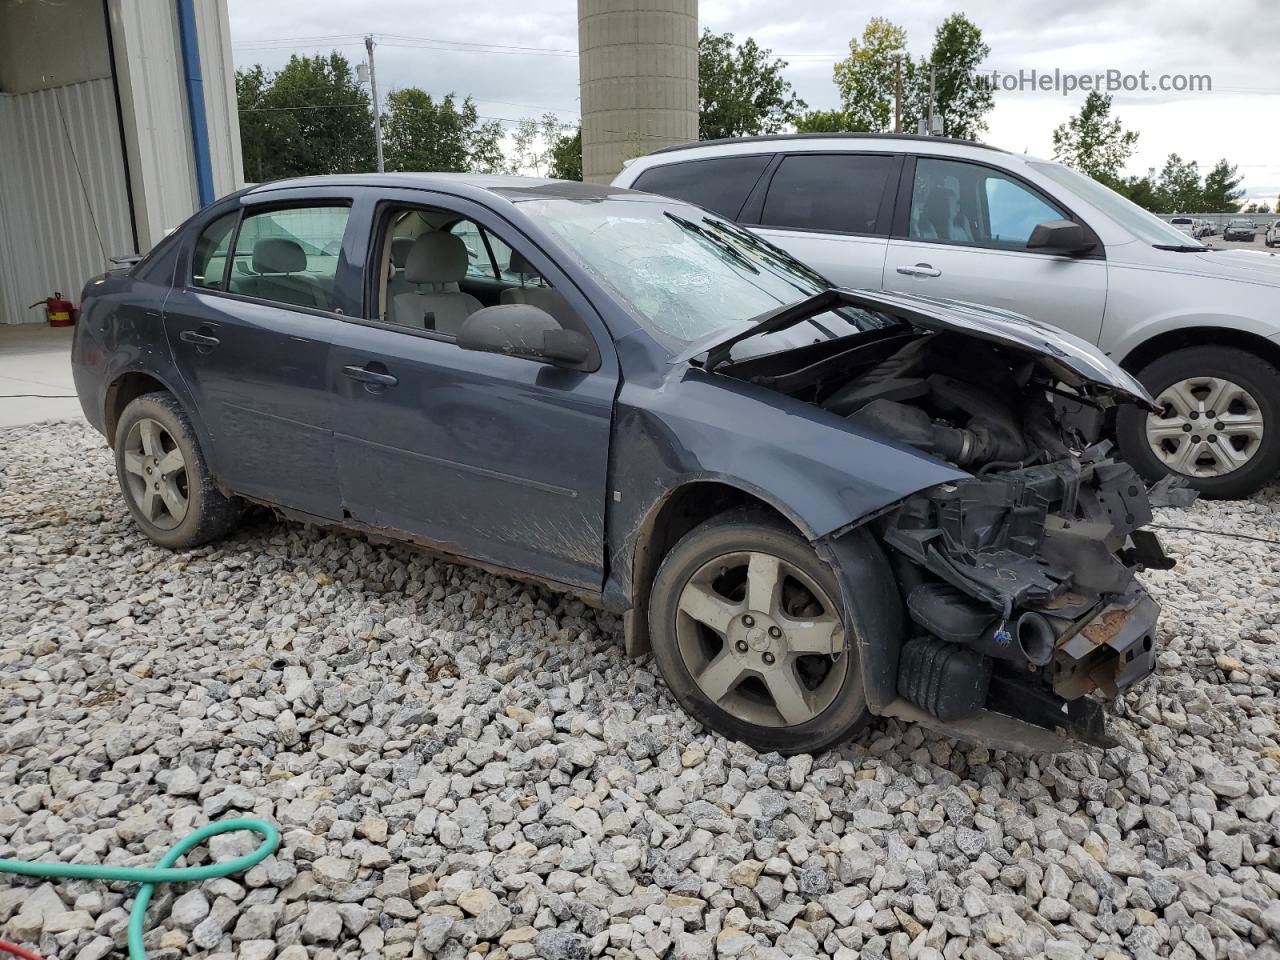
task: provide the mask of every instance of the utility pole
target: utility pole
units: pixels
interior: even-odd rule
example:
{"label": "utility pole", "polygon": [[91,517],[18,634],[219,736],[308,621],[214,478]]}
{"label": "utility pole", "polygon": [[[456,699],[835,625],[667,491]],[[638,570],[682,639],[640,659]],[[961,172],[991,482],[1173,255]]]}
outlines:
{"label": "utility pole", "polygon": [[370,84],[373,107],[377,166],[377,172],[384,173],[383,145],[380,112],[380,106],[376,82],[376,75],[374,63],[374,40],[372,35],[366,35],[365,40],[369,71]]}
{"label": "utility pole", "polygon": [[902,133],[902,112],[901,108],[902,94],[902,57],[900,55],[895,58],[895,118],[894,133]]}
{"label": "utility pole", "polygon": [[936,75],[936,68],[931,65],[930,70],[929,101],[928,100],[926,133],[930,135],[934,134],[935,85]]}

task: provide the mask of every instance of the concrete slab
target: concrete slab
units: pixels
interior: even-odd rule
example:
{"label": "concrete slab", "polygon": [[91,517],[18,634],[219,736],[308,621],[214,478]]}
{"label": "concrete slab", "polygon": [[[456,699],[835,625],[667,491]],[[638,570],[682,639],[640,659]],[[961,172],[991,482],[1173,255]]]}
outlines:
{"label": "concrete slab", "polygon": [[82,413],[74,388],[69,359],[73,328],[52,328],[42,324],[0,325],[0,427],[24,425],[50,420],[81,419]]}

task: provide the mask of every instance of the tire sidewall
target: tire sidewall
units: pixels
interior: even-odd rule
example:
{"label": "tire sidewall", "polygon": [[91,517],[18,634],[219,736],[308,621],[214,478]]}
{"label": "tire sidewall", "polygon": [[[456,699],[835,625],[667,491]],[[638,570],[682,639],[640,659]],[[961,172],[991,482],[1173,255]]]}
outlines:
{"label": "tire sidewall", "polygon": [[745,520],[712,520],[689,533],[666,556],[655,578],[650,601],[650,630],[655,660],[665,681],[683,707],[703,725],[764,752],[773,751],[785,754],[819,751],[851,737],[868,718],[855,642],[842,656],[848,659],[845,678],[831,705],[819,715],[802,724],[786,727],[764,727],[738,719],[705,696],[697,685],[677,647],[675,625],[680,592],[690,576],[709,561],[729,553],[751,551],[774,553],[803,570],[819,584],[837,607],[848,638],[849,616],[840,606],[841,592],[834,572],[800,538],[768,523]]}
{"label": "tire sidewall", "polygon": [[[1245,388],[1257,402],[1263,417],[1264,433],[1261,450],[1244,466],[1220,478],[1189,478],[1192,485],[1206,498],[1234,499],[1247,496],[1276,477],[1280,470],[1280,372],[1264,360],[1237,348],[1207,346],[1177,350],[1151,363],[1139,373],[1138,378],[1154,397],[1172,384],[1191,377],[1212,376],[1230,380]],[[1147,479],[1155,481],[1169,472],[1149,446],[1146,436],[1147,412],[1130,404],[1118,411],[1116,429],[1122,455]]]}
{"label": "tire sidewall", "polygon": [[[176,548],[193,545],[201,540],[205,515],[210,505],[206,503],[210,486],[207,468],[189,421],[172,398],[168,394],[154,393],[142,395],[131,401],[120,416],[116,431],[114,448],[116,472],[122,495],[128,509],[138,527],[149,539],[165,547]],[[146,418],[156,420],[165,428],[183,453],[187,472],[188,508],[182,522],[172,529],[160,529],[143,516],[129,491],[124,461],[125,441],[131,429],[139,420]]]}

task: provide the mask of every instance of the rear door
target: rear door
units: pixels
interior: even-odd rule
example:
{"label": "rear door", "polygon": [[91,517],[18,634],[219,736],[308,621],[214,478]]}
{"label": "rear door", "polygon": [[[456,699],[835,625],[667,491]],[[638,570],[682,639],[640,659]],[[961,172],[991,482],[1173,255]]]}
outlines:
{"label": "rear door", "polygon": [[329,518],[341,516],[332,440],[333,397],[327,382],[329,338],[352,303],[338,280],[344,270],[346,237],[351,197],[337,193],[299,195],[283,191],[254,201],[206,226],[181,266],[186,276],[165,303],[164,323],[170,349],[206,423],[218,479],[233,491]]}
{"label": "rear door", "polygon": [[[606,330],[586,300],[557,265],[483,206],[457,198],[408,191],[388,194],[365,234],[372,237],[370,283],[379,283],[388,271],[377,264],[387,223],[406,208],[424,209],[430,222],[441,223],[464,242],[480,226],[489,237],[489,251],[497,240],[522,255],[550,287],[561,294],[573,317],[556,318],[590,336],[600,353],[595,369],[577,372],[510,356],[462,350],[448,333],[380,320],[375,308],[340,325],[330,359],[329,378],[335,401],[335,446],[344,509],[357,521],[452,553],[576,586],[600,590],[604,574],[604,522],[611,419],[618,378],[616,358]],[[379,303],[379,291],[371,286],[366,302]],[[479,246],[473,265],[485,255]]]}
{"label": "rear door", "polygon": [[739,220],[840,286],[876,289],[881,287],[893,202],[902,160],[890,154],[843,153],[789,153],[778,156],[752,193]]}
{"label": "rear door", "polygon": [[1075,218],[1067,208],[1009,172],[971,161],[921,156],[910,161],[902,179],[893,232],[884,272],[885,288],[920,295],[954,299],[1003,308],[1060,327],[1090,342],[1098,342],[1107,294],[1107,265],[1101,243],[1087,255],[1075,256],[1027,249],[1026,244],[1035,225],[1044,221]]}

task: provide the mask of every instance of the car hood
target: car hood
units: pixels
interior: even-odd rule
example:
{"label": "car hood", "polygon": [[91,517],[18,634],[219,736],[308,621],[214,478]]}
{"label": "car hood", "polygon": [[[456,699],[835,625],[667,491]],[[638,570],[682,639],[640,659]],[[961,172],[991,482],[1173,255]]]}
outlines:
{"label": "car hood", "polygon": [[1280,285],[1280,256],[1261,250],[1219,250],[1212,252],[1189,254],[1196,262],[1195,272],[1231,279]]}
{"label": "car hood", "polygon": [[738,342],[760,334],[784,329],[825,311],[844,306],[861,308],[889,314],[918,328],[959,332],[1009,347],[1036,358],[1059,380],[1074,387],[1089,385],[1106,390],[1118,400],[1133,402],[1152,410],[1158,409],[1146,389],[1093,345],[1062,330],[1015,313],[971,303],[892,292],[833,288],[780,308],[761,317],[744,320],[695,342],[672,360],[672,364],[684,363],[706,353],[706,369],[713,369],[728,358],[730,348]]}

